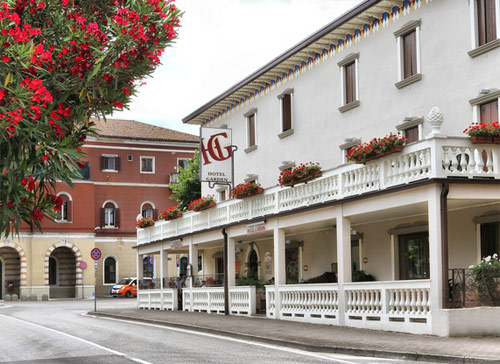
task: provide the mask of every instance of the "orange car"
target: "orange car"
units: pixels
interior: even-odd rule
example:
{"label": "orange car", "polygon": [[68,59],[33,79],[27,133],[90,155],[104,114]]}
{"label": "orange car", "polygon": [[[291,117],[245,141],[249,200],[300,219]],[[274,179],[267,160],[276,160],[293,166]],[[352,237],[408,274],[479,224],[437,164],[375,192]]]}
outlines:
{"label": "orange car", "polygon": [[[135,277],[131,278],[127,277],[128,278],[122,278],[119,283],[113,285],[110,291],[111,296],[115,297],[119,296],[126,297],[137,296],[137,278]],[[144,277],[144,281],[151,280],[151,278]]]}

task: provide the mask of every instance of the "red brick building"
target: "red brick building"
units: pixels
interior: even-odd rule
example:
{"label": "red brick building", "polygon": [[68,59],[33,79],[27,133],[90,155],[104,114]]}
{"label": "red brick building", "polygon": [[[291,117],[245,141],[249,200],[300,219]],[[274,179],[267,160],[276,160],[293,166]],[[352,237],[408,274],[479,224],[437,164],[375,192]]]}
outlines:
{"label": "red brick building", "polygon": [[[177,204],[169,198],[171,194],[168,184],[175,180],[178,167],[191,158],[198,143],[197,136],[134,121],[108,119],[107,122],[95,119],[97,128],[100,132],[98,138],[88,138],[83,148],[86,154],[86,167],[82,169],[83,179],[75,180],[72,188],[62,183],[57,186],[57,192],[64,200],[60,218],[55,222],[46,221],[43,225],[43,233],[22,232],[19,236],[0,241],[0,279],[1,285],[0,298],[7,294],[15,293],[19,296],[41,295],[46,294],[50,297],[73,297],[92,296],[94,279],[93,262],[89,253],[95,246],[103,252],[99,262],[97,274],[98,295],[109,294],[110,287],[122,277],[136,276],[136,256],[132,248],[136,243],[135,221],[139,215],[157,217],[157,212]],[[82,261],[87,263],[87,269],[79,268]]]}

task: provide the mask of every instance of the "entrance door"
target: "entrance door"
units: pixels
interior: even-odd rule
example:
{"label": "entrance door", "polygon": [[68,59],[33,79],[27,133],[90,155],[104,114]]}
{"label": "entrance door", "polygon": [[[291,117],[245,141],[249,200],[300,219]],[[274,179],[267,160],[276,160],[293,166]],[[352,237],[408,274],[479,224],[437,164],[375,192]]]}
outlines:
{"label": "entrance door", "polygon": [[428,232],[422,232],[420,233],[416,233],[399,235],[399,269],[400,273],[399,276],[400,280],[425,279],[429,279],[429,251]]}
{"label": "entrance door", "polygon": [[500,248],[499,244],[500,236],[500,222],[493,222],[491,223],[484,223],[480,226],[481,258],[489,256],[500,253]]}
{"label": "entrance door", "polygon": [[296,248],[290,248],[286,249],[286,284],[299,284],[299,250],[296,246]]}

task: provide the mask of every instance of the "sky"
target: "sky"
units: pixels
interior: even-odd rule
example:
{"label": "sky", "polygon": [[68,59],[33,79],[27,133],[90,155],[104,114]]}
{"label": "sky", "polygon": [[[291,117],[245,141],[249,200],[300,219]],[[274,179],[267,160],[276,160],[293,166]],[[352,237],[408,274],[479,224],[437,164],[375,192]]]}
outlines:
{"label": "sky", "polygon": [[162,64],[141,88],[130,104],[130,109],[113,113],[113,118],[138,120],[147,123],[198,135],[200,127],[181,123],[183,118],[246,77],[268,62],[363,1],[358,0],[176,0],[176,5],[184,14],[181,19],[181,26],[177,40],[171,47],[167,48],[162,58]]}

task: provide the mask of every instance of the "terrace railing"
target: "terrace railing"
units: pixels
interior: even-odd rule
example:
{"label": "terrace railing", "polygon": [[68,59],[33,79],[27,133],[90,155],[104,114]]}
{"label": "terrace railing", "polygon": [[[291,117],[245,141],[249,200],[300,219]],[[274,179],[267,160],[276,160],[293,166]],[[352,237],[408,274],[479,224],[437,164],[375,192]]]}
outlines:
{"label": "terrace railing", "polygon": [[322,176],[308,183],[285,188],[277,187],[267,188],[262,194],[240,200],[229,200],[218,203],[215,207],[199,212],[190,212],[175,220],[156,222],[154,226],[137,230],[138,245],[238,222],[262,217],[307,206],[319,204],[369,192],[377,191],[423,179],[452,177],[500,179],[499,150],[498,146],[493,144],[472,144],[468,138],[448,138],[423,140],[404,147],[402,152],[393,154],[362,164],[347,164],[328,170],[323,170]]}
{"label": "terrace railing", "polygon": [[[183,289],[183,311],[189,311],[215,313],[224,313],[224,291],[223,287],[198,287],[200,288]],[[256,313],[256,308],[255,304],[256,300],[256,288],[253,286],[240,286],[238,287],[229,287],[229,310],[231,314],[238,315],[245,315],[249,316]]]}

